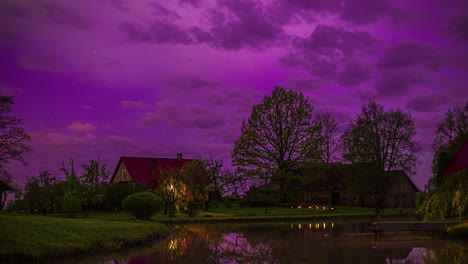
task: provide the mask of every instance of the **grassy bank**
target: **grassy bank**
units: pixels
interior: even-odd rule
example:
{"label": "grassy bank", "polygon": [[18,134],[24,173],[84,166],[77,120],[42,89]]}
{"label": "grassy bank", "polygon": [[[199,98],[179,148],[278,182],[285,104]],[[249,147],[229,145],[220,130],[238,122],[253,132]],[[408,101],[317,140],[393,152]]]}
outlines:
{"label": "grassy bank", "polygon": [[95,219],[69,219],[41,216],[19,215],[0,215],[0,259],[46,259],[60,256],[76,254],[91,253],[105,250],[118,249],[130,245],[145,242],[152,238],[167,234],[168,230],[166,226],[162,224],[154,222],[144,222],[134,221],[130,222],[110,221]]}

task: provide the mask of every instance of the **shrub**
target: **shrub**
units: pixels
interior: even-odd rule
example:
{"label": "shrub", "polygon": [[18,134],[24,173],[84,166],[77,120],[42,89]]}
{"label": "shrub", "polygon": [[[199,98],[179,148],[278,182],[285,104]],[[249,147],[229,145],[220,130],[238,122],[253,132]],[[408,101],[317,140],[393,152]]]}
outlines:
{"label": "shrub", "polygon": [[129,196],[122,201],[122,206],[123,210],[130,212],[132,215],[138,219],[145,220],[149,220],[156,213],[161,211],[164,207],[164,203],[162,199],[158,196],[151,193],[144,192],[140,193],[136,193]]}
{"label": "shrub", "polygon": [[82,205],[81,200],[77,196],[72,194],[72,193],[67,192],[63,198],[61,200],[61,212],[66,213],[68,217],[74,217],[74,214],[82,210]]}
{"label": "shrub", "polygon": [[198,215],[199,214],[200,204],[194,201],[190,201],[188,202],[187,203],[187,209],[186,211],[189,216],[193,218],[194,217]]}
{"label": "shrub", "polygon": [[468,189],[468,181],[465,180],[468,176],[468,169],[451,175],[447,176],[442,185],[435,190],[431,192],[418,209],[416,214],[425,221],[430,220],[462,219],[464,217],[468,216],[468,192],[465,191]]}
{"label": "shrub", "polygon": [[109,210],[116,211],[121,211],[122,202],[125,198],[132,194],[142,192],[151,188],[151,186],[143,183],[135,182],[128,183],[123,183],[111,184],[105,187],[104,192],[104,207]]}

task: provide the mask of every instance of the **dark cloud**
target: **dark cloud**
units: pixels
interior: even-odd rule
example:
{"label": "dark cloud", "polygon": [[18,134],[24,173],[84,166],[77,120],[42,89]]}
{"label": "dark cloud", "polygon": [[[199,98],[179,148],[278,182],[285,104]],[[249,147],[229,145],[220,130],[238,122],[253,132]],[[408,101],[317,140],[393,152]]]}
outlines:
{"label": "dark cloud", "polygon": [[181,17],[178,13],[172,10],[170,10],[157,2],[152,2],[151,4],[150,2],[150,7],[153,8],[155,16],[161,17],[165,19],[170,20],[180,19]]}
{"label": "dark cloud", "polygon": [[217,87],[215,86],[219,85],[215,82],[208,81],[201,78],[197,76],[183,76],[179,77],[174,77],[167,80],[167,84],[169,89],[173,92],[179,93],[196,92],[200,90],[200,89]]}
{"label": "dark cloud", "polygon": [[438,112],[440,107],[446,103],[446,95],[442,94],[428,94],[430,95],[425,95],[416,97],[410,100],[406,105],[409,108],[416,111],[421,112]]}
{"label": "dark cloud", "polygon": [[152,4],[158,18],[154,20],[147,26],[142,26],[127,21],[120,24],[119,29],[126,33],[127,37],[131,40],[137,42],[145,42],[183,44],[206,43],[215,47],[227,50],[237,50],[245,48],[257,49],[271,47],[277,45],[280,39],[285,36],[281,27],[266,16],[263,3],[250,0],[235,0],[231,1],[219,0],[217,3],[219,8],[215,9],[206,10],[209,24],[206,30],[198,26],[190,26],[186,29],[182,28],[175,24],[170,22],[181,16],[159,4]]}
{"label": "dark cloud", "polygon": [[[368,79],[369,74],[364,66],[360,67],[361,61],[370,56],[375,52],[376,40],[369,32],[361,31],[352,31],[337,27],[319,24],[308,38],[296,38],[293,43],[294,51],[280,59],[281,64],[288,67],[296,67],[307,70],[315,77],[331,80],[338,78],[335,76],[339,74],[342,81],[349,85],[357,84]],[[360,75],[354,78],[350,76],[353,64],[358,65],[354,71]]]}
{"label": "dark cloud", "polygon": [[124,32],[127,35],[128,39],[134,42],[148,42],[161,43],[184,44],[189,44],[193,43],[193,41],[189,34],[178,26],[169,22],[156,19],[150,23],[148,27],[144,27],[131,22],[126,21],[121,23],[118,28]]}
{"label": "dark cloud", "polygon": [[300,79],[290,79],[286,82],[285,86],[286,88],[290,88],[294,90],[316,90],[321,88],[321,81],[315,78],[302,78]]}
{"label": "dark cloud", "polygon": [[429,69],[436,70],[440,68],[443,62],[441,56],[436,50],[429,46],[425,44],[413,41],[403,41],[391,47],[384,52],[379,61],[378,64],[381,68],[397,68],[404,67],[421,65]]}
{"label": "dark cloud", "polygon": [[185,3],[190,4],[196,7],[198,7],[201,1],[202,0],[179,0],[179,4],[183,4]]}
{"label": "dark cloud", "polygon": [[23,42],[24,42],[24,40],[19,34],[11,32],[5,29],[5,32],[4,29],[0,29],[0,42],[12,44],[17,44]]}
{"label": "dark cloud", "polygon": [[129,9],[128,5],[127,4],[126,0],[106,0],[110,3],[116,8],[122,11],[128,11]]}
{"label": "dark cloud", "polygon": [[291,22],[300,18],[307,20],[310,20],[310,17],[317,13],[337,13],[340,8],[341,0],[316,1],[306,0],[276,0],[270,5],[269,10],[269,15],[277,21],[282,24],[292,23]]}
{"label": "dark cloud", "polygon": [[67,5],[55,2],[56,3],[43,3],[41,7],[43,12],[45,16],[53,22],[57,24],[64,25],[81,30],[85,30],[90,28],[94,25],[90,20],[83,16],[78,10],[71,8]]}
{"label": "dark cloud", "polygon": [[341,72],[339,73],[338,80],[339,84],[345,86],[353,86],[365,82],[369,80],[371,76],[371,68],[369,64],[355,59],[352,59],[347,61],[343,64]]}
{"label": "dark cloud", "polygon": [[282,28],[268,17],[261,2],[249,0],[219,0],[217,4],[228,12],[229,16],[226,16],[218,10],[209,10],[209,16],[212,24],[209,30],[210,34],[213,36],[211,44],[217,47],[229,50],[236,50],[244,48],[250,48],[257,49],[276,45],[279,39],[283,34]]}
{"label": "dark cloud", "polygon": [[443,29],[443,31],[455,38],[458,41],[468,41],[468,15],[464,15],[466,16],[459,16],[455,17],[450,21],[448,25],[446,25]]}
{"label": "dark cloud", "polygon": [[24,18],[29,17],[30,13],[26,8],[19,6],[15,5],[15,3],[13,2],[2,1],[1,3],[0,1],[0,17],[2,17],[2,20],[11,20],[11,19],[15,20]]}
{"label": "dark cloud", "polygon": [[377,21],[385,15],[395,16],[399,16],[401,12],[392,5],[390,0],[334,0],[324,1],[302,0],[276,0],[269,6],[269,15],[273,17],[281,23],[285,24],[293,22],[299,18],[308,21],[313,20],[316,14],[330,14],[339,16],[342,20],[360,25],[372,23]]}
{"label": "dark cloud", "polygon": [[158,102],[156,106],[156,112],[146,113],[142,121],[144,125],[151,125],[162,124],[177,129],[188,129],[192,128],[205,129],[211,129],[220,126],[224,123],[224,116],[220,113],[201,105],[193,104],[181,104],[177,102],[169,101]]}
{"label": "dark cloud", "polygon": [[380,78],[376,80],[375,88],[377,92],[379,97],[387,97],[402,96],[407,95],[410,91],[411,87],[416,84],[423,83],[424,79],[419,73],[405,69],[401,70],[389,70],[382,72]]}
{"label": "dark cloud", "polygon": [[62,71],[62,63],[55,57],[43,55],[33,55],[29,56],[25,56],[20,60],[20,64],[23,68],[31,70],[44,71],[58,72]]}
{"label": "dark cloud", "polygon": [[343,20],[351,22],[357,24],[367,24],[375,22],[381,18],[385,14],[390,14],[396,11],[391,5],[391,1],[387,0],[345,0],[342,8],[340,11],[340,16]]}
{"label": "dark cloud", "polygon": [[134,42],[148,42],[152,40],[152,37],[150,33],[146,31],[140,26],[136,24],[126,21],[119,24],[118,28],[127,34],[128,39]]}

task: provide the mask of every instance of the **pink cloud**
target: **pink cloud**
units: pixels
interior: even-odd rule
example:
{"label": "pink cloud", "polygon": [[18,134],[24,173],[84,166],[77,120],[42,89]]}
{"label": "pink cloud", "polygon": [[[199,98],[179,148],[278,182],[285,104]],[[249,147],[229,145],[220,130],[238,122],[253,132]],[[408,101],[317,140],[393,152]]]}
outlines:
{"label": "pink cloud", "polygon": [[145,108],[146,106],[145,102],[141,100],[137,101],[129,100],[124,100],[120,102],[121,107],[126,108]]}
{"label": "pink cloud", "polygon": [[95,130],[95,126],[89,123],[86,123],[76,122],[72,124],[71,124],[66,127],[67,129],[68,130],[72,132],[83,133],[90,133],[94,131]]}

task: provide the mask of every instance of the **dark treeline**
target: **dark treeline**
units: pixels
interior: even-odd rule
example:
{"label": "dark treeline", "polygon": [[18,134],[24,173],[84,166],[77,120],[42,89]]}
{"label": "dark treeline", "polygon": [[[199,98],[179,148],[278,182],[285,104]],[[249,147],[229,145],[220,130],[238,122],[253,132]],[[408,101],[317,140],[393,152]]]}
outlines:
{"label": "dark treeline", "polygon": [[[328,206],[333,204],[332,191],[345,188],[354,194],[370,194],[376,197],[376,209],[380,208],[385,184],[392,175],[389,171],[402,170],[409,175],[416,175],[420,145],[415,139],[416,129],[412,114],[399,109],[387,109],[378,103],[370,101],[362,106],[360,112],[346,124],[339,124],[331,113],[314,114],[314,108],[302,93],[276,86],[271,94],[265,95],[260,103],[253,106],[250,116],[241,123],[241,134],[234,144],[231,154],[234,170],[225,167],[223,160],[212,157],[198,159],[182,168],[169,171],[161,170],[158,174],[162,182],[157,188],[136,182],[125,184],[109,184],[110,170],[99,158],[80,165],[84,173],[77,175],[72,159],[68,164],[62,163],[60,171],[64,175],[55,175],[46,170],[28,178],[25,186],[14,186],[11,176],[4,169],[9,160],[16,160],[26,164],[22,154],[32,150],[27,144],[30,138],[21,127],[22,121],[10,115],[13,102],[12,97],[1,97],[0,104],[2,135],[0,164],[1,180],[1,209],[10,201],[7,209],[42,213],[63,212],[70,215],[81,210],[86,214],[90,210],[120,210],[123,199],[136,192],[151,191],[157,193],[164,201],[164,213],[171,215],[184,210],[194,216],[199,209],[209,210],[216,203],[236,198],[241,191],[246,193],[243,204],[264,206],[267,213],[268,206],[282,203],[297,204],[303,201],[305,191],[320,191],[329,193]],[[426,187],[430,192],[425,195],[426,202],[423,208],[431,208],[447,199],[437,190],[457,190],[466,186],[441,175],[468,137],[468,101],[465,106],[453,106],[437,125],[433,147],[433,174]],[[438,218],[458,216],[467,214],[465,190],[451,198],[451,205],[445,209],[455,213],[440,213]],[[222,198],[227,194],[232,194],[231,198]],[[423,217],[429,218],[422,211]]]}

